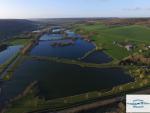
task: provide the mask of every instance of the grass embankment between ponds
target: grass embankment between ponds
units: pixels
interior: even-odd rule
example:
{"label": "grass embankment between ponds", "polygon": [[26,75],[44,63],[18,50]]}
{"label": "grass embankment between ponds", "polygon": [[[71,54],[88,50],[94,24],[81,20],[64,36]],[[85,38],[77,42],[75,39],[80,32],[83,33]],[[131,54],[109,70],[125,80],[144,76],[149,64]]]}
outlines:
{"label": "grass embankment between ponds", "polygon": [[99,51],[95,48],[87,52],[80,58],[77,59],[82,60],[84,59],[93,53],[97,51]]}
{"label": "grass embankment between ponds", "polygon": [[31,40],[21,51],[22,54],[24,55],[28,54],[29,51],[37,44],[38,44],[38,41],[36,40]]}
{"label": "grass embankment between ponds", "polygon": [[[28,53],[32,48],[33,46],[37,44],[38,40],[41,35],[42,34],[37,34],[39,35],[33,35],[30,39],[29,37],[27,38],[13,38],[3,42],[4,43],[11,45],[22,45],[24,46],[17,54],[13,56],[5,63],[1,65],[0,66],[0,75],[3,74],[4,71],[6,74],[2,76],[5,76],[1,78],[5,80],[9,80],[11,77],[14,71],[18,65],[22,62],[24,57],[22,57],[23,55]],[[15,61],[16,60],[18,61]],[[12,64],[13,63],[15,64]]]}
{"label": "grass embankment between ponds", "polygon": [[13,56],[3,64],[0,65],[0,76],[5,70],[6,69],[7,69],[10,64],[17,58],[20,53],[19,52]]}
{"label": "grass embankment between ponds", "polygon": [[[30,39],[26,39],[22,38],[21,39],[15,38],[11,39],[8,40],[3,42],[3,43],[7,43],[6,44],[15,46],[16,45],[24,45],[24,46],[29,43]],[[14,63],[12,62],[16,60],[15,59],[20,55],[20,52],[17,53],[9,59],[3,64],[0,65],[0,75],[8,68],[11,63]]]}
{"label": "grass embankment between ponds", "polygon": [[4,63],[3,70],[1,73],[3,81],[4,80],[10,80],[15,70],[19,65],[20,64],[22,63],[23,59],[22,55],[19,53],[17,54],[9,61],[5,64]]}
{"label": "grass embankment between ponds", "polygon": [[113,61],[115,62],[113,62],[102,64],[88,63],[81,61],[77,60],[65,59],[65,58],[51,57],[37,56],[26,56],[26,58],[31,59],[39,60],[52,61],[60,63],[69,64],[77,65],[83,67],[87,67],[102,68],[112,68],[110,67],[114,68],[117,67],[115,68],[120,67],[122,66],[119,66],[117,62]]}
{"label": "grass embankment between ponds", "polygon": [[95,48],[87,52],[80,58],[77,59],[82,60],[89,56],[95,52],[99,51],[103,52],[104,48],[100,47],[102,48],[96,46],[96,44],[94,42],[93,45],[95,45]]}
{"label": "grass embankment between ponds", "polygon": [[14,57],[4,65],[4,69],[3,69],[5,73],[5,75],[3,75],[3,79],[5,80],[9,80],[13,74],[16,68],[24,61],[24,57],[23,56],[29,52],[32,48],[35,44],[36,46],[37,41],[35,40],[30,40],[30,42],[19,51],[21,52],[19,52],[14,56],[16,57]]}
{"label": "grass embankment between ponds", "polygon": [[[30,48],[28,45],[23,48],[22,49],[22,50],[15,55],[9,60],[7,62],[0,66],[0,75],[2,75],[1,79],[2,78],[4,80],[9,80],[12,76],[16,68],[21,64],[24,59],[23,54],[25,54],[25,52],[29,50],[27,49],[31,49]],[[25,49],[26,51],[24,51]]]}
{"label": "grass embankment between ponds", "polygon": [[[11,112],[16,113],[24,113],[26,110],[27,108],[28,110],[31,109],[27,107],[29,106],[24,106],[24,108],[21,107],[22,104],[26,105],[24,104],[26,103],[15,103],[19,100],[23,101],[24,99],[28,100],[31,96],[31,95],[36,93],[35,88],[32,88],[36,86],[37,82],[38,81],[34,81],[28,85],[24,90],[24,91],[16,96],[16,97],[9,100],[9,104],[6,105],[6,106],[3,110],[4,113],[6,112],[10,113],[8,112],[13,113]],[[10,111],[8,111],[10,110],[5,108],[9,108],[10,108],[11,107],[15,108],[14,109]],[[33,107],[35,104],[36,103],[32,102]],[[14,106],[19,106],[17,108]],[[32,100],[34,99],[30,100],[30,101],[34,101]],[[31,108],[31,103],[30,106]],[[25,110],[22,110],[23,109]]]}
{"label": "grass embankment between ponds", "polygon": [[32,40],[30,39],[24,38],[22,39],[9,39],[11,40],[4,42],[7,43],[10,45],[21,45],[25,46]]}

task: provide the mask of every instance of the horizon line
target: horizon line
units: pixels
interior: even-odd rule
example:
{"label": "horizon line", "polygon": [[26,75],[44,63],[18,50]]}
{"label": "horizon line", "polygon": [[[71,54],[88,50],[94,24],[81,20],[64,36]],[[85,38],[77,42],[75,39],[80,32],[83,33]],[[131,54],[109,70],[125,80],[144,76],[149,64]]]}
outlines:
{"label": "horizon line", "polygon": [[98,19],[109,18],[121,18],[119,19],[128,18],[150,18],[150,16],[148,16],[142,17],[144,16],[140,17],[141,16],[137,17],[138,16],[132,17],[117,17],[113,16],[115,17],[50,17],[36,18],[0,18],[0,20],[5,19],[17,19],[15,20],[19,19],[17,20],[25,19],[29,20],[40,19],[87,19],[85,18],[90,19],[97,19],[100,18]]}

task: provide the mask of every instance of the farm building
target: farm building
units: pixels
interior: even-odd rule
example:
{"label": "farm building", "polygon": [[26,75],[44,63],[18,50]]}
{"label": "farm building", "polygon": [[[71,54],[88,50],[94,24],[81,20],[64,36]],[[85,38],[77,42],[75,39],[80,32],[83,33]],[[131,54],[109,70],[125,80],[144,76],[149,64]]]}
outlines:
{"label": "farm building", "polygon": [[129,51],[133,50],[133,45],[129,44],[130,45],[125,45],[125,48]]}

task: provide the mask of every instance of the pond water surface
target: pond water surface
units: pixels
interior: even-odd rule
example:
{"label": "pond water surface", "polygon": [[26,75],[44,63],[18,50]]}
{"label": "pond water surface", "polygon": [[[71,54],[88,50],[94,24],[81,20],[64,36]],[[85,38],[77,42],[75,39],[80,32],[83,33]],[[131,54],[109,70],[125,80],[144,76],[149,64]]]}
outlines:
{"label": "pond water surface", "polygon": [[67,37],[75,38],[79,38],[81,36],[77,34],[76,34],[73,32],[69,30],[66,30],[65,32],[67,35]]}
{"label": "pond water surface", "polygon": [[8,100],[13,97],[17,95],[25,89],[30,83],[34,81],[38,81],[39,95],[47,99],[51,99],[68,96],[79,94],[92,91],[98,90],[109,89],[113,87],[118,85],[127,83],[128,82],[133,81],[133,79],[121,69],[119,68],[97,69],[99,68],[83,68],[79,66],[75,65],[64,64],[53,62],[40,61],[32,60],[27,60],[16,70],[11,80],[9,81],[4,82],[1,87],[2,87],[2,90],[0,98],[0,102],[6,100]]}
{"label": "pond water surface", "polygon": [[38,40],[43,41],[56,40],[58,40],[63,38],[63,35],[61,34],[46,34],[42,36],[40,36],[42,37]]}
{"label": "pond water surface", "polygon": [[82,60],[83,61],[91,63],[96,63],[100,64],[104,63],[108,63],[112,61],[112,58],[108,56],[108,55],[101,51],[98,51],[94,52]]}
{"label": "pond water surface", "polygon": [[[84,41],[85,40],[79,39],[78,40],[77,39],[73,45],[72,45],[61,47],[54,47],[50,45],[54,42],[50,41],[39,41],[39,44],[32,49],[30,53],[30,54],[36,56],[34,55],[39,56],[44,56],[59,57],[63,58],[76,59],[81,57],[87,52],[93,49],[94,48],[96,47],[92,44],[92,43]],[[70,41],[68,40],[62,40],[65,41]]]}
{"label": "pond water surface", "polygon": [[[69,30],[66,31],[66,33],[72,38],[67,39],[63,39],[63,36],[60,34],[46,34],[42,36],[41,37],[38,45],[37,45],[31,50],[30,55],[37,56],[44,56],[57,57],[62,58],[75,59],[77,60],[82,57],[88,52],[95,48],[95,45],[92,43],[82,39],[82,38],[73,32],[72,32]],[[95,63],[99,64],[111,62],[112,60],[112,58],[107,55],[103,52],[101,51],[97,51],[88,56],[84,59],[82,61],[90,63]],[[73,43],[72,45],[62,46],[53,46],[52,47],[53,43]],[[78,37],[75,41],[73,37]]]}
{"label": "pond water surface", "polygon": [[0,64],[3,64],[4,63],[17,53],[19,52],[22,47],[21,45],[16,45],[18,46],[9,46],[4,50],[0,52]]}

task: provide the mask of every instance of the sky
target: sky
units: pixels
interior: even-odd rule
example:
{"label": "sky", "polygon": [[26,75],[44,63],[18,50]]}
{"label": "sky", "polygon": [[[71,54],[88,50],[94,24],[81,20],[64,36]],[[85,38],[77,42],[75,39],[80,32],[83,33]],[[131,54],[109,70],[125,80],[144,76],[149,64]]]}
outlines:
{"label": "sky", "polygon": [[29,18],[65,18],[84,17],[150,17],[150,0],[0,0],[0,18],[16,18],[20,19]]}

